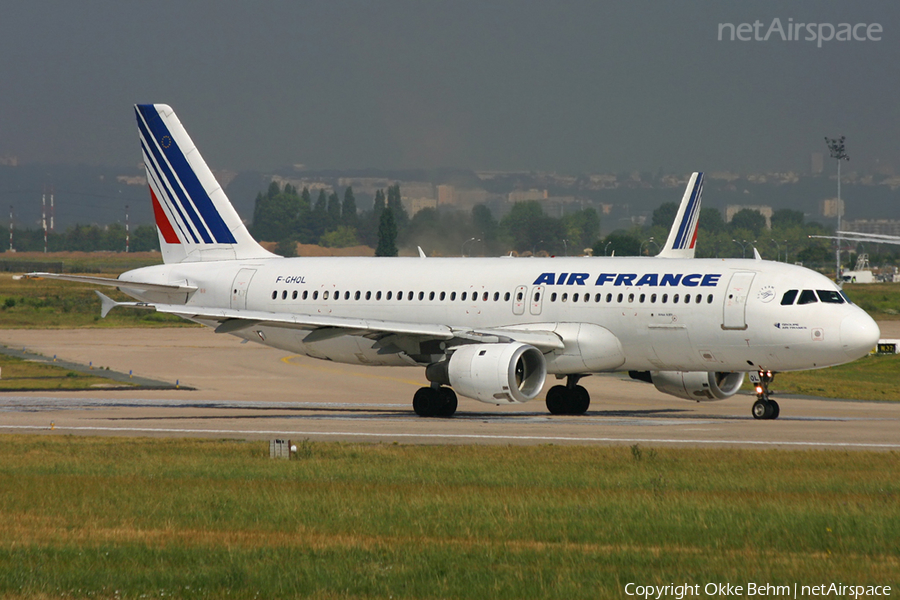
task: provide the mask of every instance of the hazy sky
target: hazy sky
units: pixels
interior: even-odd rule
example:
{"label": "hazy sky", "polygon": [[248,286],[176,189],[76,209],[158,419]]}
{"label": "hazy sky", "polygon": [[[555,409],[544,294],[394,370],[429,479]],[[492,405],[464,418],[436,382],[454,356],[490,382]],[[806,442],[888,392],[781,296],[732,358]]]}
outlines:
{"label": "hazy sky", "polygon": [[[297,163],[319,168],[463,167],[481,169],[530,169],[568,172],[734,170],[743,172],[809,168],[810,152],[825,150],[823,136],[847,135],[851,166],[885,161],[900,168],[900,4],[896,0],[763,2],[757,1],[468,1],[184,1],[164,2],[35,0],[5,4],[0,23],[0,154],[13,154],[23,162],[136,164],[140,158],[132,107],[135,102],[171,103],[213,168],[266,170]],[[775,34],[767,41],[718,41],[719,24],[762,21],[764,32],[776,17],[783,23],[879,23],[881,41],[783,41]]]}

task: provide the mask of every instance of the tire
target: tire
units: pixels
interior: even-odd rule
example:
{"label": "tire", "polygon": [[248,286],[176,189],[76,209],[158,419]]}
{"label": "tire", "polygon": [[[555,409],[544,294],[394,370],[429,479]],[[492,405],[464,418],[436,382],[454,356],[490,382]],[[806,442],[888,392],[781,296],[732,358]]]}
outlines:
{"label": "tire", "polygon": [[437,412],[437,416],[442,417],[452,417],[456,412],[458,405],[458,401],[457,396],[451,388],[447,387],[441,387],[438,391],[441,405]]}
{"label": "tire", "polygon": [[432,417],[436,415],[440,406],[440,398],[438,392],[429,387],[423,387],[416,391],[413,400],[413,407],[416,414],[422,417]]}
{"label": "tire", "polygon": [[577,385],[571,390],[570,409],[569,414],[576,415],[581,415],[585,414],[590,406],[590,396],[588,391],[583,386]]}
{"label": "tire", "polygon": [[557,415],[568,414],[570,405],[568,389],[564,386],[558,385],[550,388],[547,394],[546,401],[547,408],[551,414]]}
{"label": "tire", "polygon": [[777,419],[780,413],[780,408],[777,402],[773,400],[769,400],[769,403],[772,409],[772,413],[769,419]]}
{"label": "tire", "polygon": [[766,401],[762,400],[757,400],[753,405],[751,411],[752,414],[755,419],[767,419],[769,414],[771,414],[771,409]]}

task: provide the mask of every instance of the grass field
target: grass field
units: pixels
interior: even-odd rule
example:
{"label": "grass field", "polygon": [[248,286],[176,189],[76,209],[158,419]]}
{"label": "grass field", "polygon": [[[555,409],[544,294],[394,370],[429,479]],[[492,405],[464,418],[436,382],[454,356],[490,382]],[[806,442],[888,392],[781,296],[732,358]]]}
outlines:
{"label": "grass field", "polygon": [[895,453],[801,452],[623,447],[511,447],[366,445],[300,442],[296,461],[270,461],[265,442],[3,436],[0,440],[0,596],[7,598],[223,598],[622,598],[625,583],[767,582],[780,585],[831,582],[900,585],[900,457]]}
{"label": "grass field", "polygon": [[52,364],[38,363],[11,356],[0,354],[0,391],[43,390],[53,391],[95,389],[99,387],[127,387],[128,383],[113,383],[108,379],[63,368]]}

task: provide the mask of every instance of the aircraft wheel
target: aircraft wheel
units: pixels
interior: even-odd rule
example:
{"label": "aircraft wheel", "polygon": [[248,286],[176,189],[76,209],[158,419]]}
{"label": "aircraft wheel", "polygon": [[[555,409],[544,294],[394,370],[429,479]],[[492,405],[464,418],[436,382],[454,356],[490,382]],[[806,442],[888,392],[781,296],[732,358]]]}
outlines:
{"label": "aircraft wheel", "polygon": [[757,400],[753,405],[751,410],[752,414],[755,419],[767,419],[771,413],[771,409],[766,401],[762,400]]}
{"label": "aircraft wheel", "polygon": [[570,392],[571,396],[570,401],[570,410],[569,414],[576,415],[581,415],[587,412],[590,405],[590,396],[588,391],[583,386],[577,385]]}
{"label": "aircraft wheel", "polygon": [[441,406],[441,399],[438,391],[430,387],[423,387],[416,391],[413,400],[413,407],[416,414],[423,417],[429,417],[436,416]]}
{"label": "aircraft wheel", "polygon": [[767,417],[770,419],[777,419],[780,413],[780,408],[777,402],[773,400],[769,400],[769,403],[772,409],[771,417]]}
{"label": "aircraft wheel", "polygon": [[550,388],[547,393],[546,402],[547,407],[550,413],[557,415],[569,413],[569,407],[571,403],[569,397],[569,390],[564,386],[558,385]]}
{"label": "aircraft wheel", "polygon": [[438,391],[441,405],[436,414],[441,417],[452,417],[456,412],[458,405],[458,401],[457,396],[451,388],[447,387],[441,387]]}

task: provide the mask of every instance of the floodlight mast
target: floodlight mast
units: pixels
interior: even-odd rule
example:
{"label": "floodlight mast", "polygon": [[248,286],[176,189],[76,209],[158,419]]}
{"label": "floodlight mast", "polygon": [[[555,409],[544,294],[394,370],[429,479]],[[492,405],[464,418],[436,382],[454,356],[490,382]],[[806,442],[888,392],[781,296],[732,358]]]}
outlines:
{"label": "floodlight mast", "polygon": [[841,178],[840,169],[842,160],[849,161],[849,157],[845,151],[845,136],[835,139],[824,137],[829,150],[831,158],[837,159],[837,240],[836,263],[836,281],[839,285],[842,283],[841,270],[841,247],[842,239],[841,235],[842,227],[841,223],[843,208],[841,197]]}

